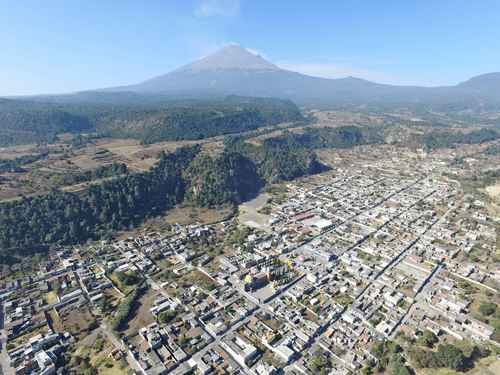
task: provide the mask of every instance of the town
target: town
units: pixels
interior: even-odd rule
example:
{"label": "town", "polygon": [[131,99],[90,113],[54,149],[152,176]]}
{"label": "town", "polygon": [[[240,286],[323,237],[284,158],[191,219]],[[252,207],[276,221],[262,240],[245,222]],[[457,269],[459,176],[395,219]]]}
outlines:
{"label": "town", "polygon": [[172,225],[166,233],[153,232],[71,248],[62,248],[40,263],[37,274],[9,281],[0,289],[3,317],[1,362],[4,374],[54,374],[76,364],[91,367],[90,358],[96,355],[105,366],[139,374],[313,374],[317,373],[352,374],[379,360],[372,349],[381,343],[398,338],[418,338],[424,334],[497,346],[493,328],[475,315],[476,298],[497,302],[500,272],[492,263],[475,261],[471,255],[480,250],[494,251],[496,244],[495,222],[477,198],[462,191],[459,184],[441,174],[448,166],[438,158],[398,161],[399,168],[394,167],[397,150],[388,149],[385,158],[377,159],[368,152],[348,167],[288,183],[276,191],[265,193],[264,203],[245,219],[235,217],[213,224]]}

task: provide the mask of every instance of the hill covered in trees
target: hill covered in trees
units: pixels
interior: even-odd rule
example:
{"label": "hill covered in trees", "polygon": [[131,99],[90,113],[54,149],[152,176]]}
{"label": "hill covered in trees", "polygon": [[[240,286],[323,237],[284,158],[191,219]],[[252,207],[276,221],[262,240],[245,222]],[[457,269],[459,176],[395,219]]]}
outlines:
{"label": "hill covered in trees", "polygon": [[93,125],[89,119],[62,105],[31,102],[19,100],[8,100],[0,99],[0,146],[4,146],[27,143],[42,143],[54,141],[57,134],[67,132],[85,132],[93,129]]}
{"label": "hill covered in trees", "polygon": [[[464,132],[459,129],[445,128],[437,130],[433,128],[423,130],[418,128],[408,140],[402,136],[395,140],[388,140],[395,137],[392,133],[394,129],[389,126],[356,126],[348,125],[336,127],[304,127],[300,133],[285,131],[282,135],[266,139],[263,144],[273,147],[297,147],[312,150],[326,148],[349,148],[362,145],[392,143],[408,146],[422,147],[430,151],[442,148],[453,148],[463,144],[480,144],[500,139],[500,132],[492,128],[486,128]],[[495,153],[498,145],[491,145],[487,150],[488,154]],[[412,130],[411,126],[406,130]]]}
{"label": "hill covered in trees", "polygon": [[145,218],[158,214],[171,207],[182,200],[185,188],[181,173],[189,164],[200,150],[199,146],[182,148],[173,153],[162,155],[158,164],[148,172],[131,174],[91,186],[88,190],[81,194],[54,191],[48,194],[0,204],[0,249],[12,248],[14,253],[23,253],[43,244],[71,244],[102,237],[114,230],[132,227],[142,222]]}
{"label": "hill covered in trees", "polygon": [[[224,153],[214,158],[203,153],[199,145],[183,147],[169,154],[162,154],[159,161],[150,171],[139,173],[129,173],[91,186],[81,193],[54,191],[49,194],[0,203],[0,261],[9,255],[27,255],[48,245],[59,244],[68,245],[106,237],[116,230],[127,229],[141,224],[145,219],[162,213],[185,199],[198,206],[214,206],[239,203],[257,193],[261,187],[267,183],[291,179],[320,171],[322,167],[314,153],[306,149],[281,145],[271,145],[255,146],[236,139],[226,142]],[[109,172],[127,172],[117,165]]]}
{"label": "hill covered in trees", "polygon": [[44,143],[54,141],[59,133],[84,133],[95,132],[100,136],[138,139],[146,143],[152,143],[167,140],[201,139],[214,136],[254,130],[263,126],[301,120],[302,116],[296,105],[290,101],[270,98],[253,98],[233,96],[208,100],[196,100],[192,99],[178,100],[162,96],[106,94],[102,93],[96,96],[75,96],[72,100],[51,98],[23,100],[0,99],[0,146],[28,143]]}
{"label": "hill covered in trees", "polygon": [[285,132],[282,136],[266,139],[265,144],[270,146],[285,145],[289,147],[301,147],[309,149],[332,148],[349,148],[360,145],[365,144],[384,143],[384,138],[381,128],[375,128],[355,126],[341,126],[339,127],[325,127],[323,128],[309,127],[304,128],[302,133],[295,133]]}
{"label": "hill covered in trees", "polygon": [[423,139],[423,143],[426,148],[430,150],[441,148],[447,148],[456,146],[458,144],[479,144],[495,140],[500,138],[500,132],[493,129],[481,129],[465,133],[446,131],[434,131],[425,135]]}

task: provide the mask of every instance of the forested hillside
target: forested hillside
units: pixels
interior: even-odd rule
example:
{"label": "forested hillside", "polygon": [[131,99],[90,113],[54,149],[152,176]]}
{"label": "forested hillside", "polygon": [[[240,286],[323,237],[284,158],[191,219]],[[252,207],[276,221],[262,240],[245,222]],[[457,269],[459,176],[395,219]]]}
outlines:
{"label": "forested hillside", "polygon": [[[387,131],[392,132],[392,127],[345,126],[338,127],[326,127],[322,128],[310,127],[303,128],[301,133],[294,133],[286,131],[280,136],[269,138],[263,142],[267,146],[296,148],[297,147],[311,150],[325,148],[348,148],[361,145],[376,144],[381,144],[386,142]],[[429,151],[441,148],[450,148],[455,147],[460,144],[479,144],[492,141],[500,138],[500,132],[494,129],[488,128],[466,132],[462,132],[456,129],[449,128],[443,129],[438,130],[428,129],[424,132],[420,131],[412,136],[410,141],[403,138],[397,139],[394,143],[408,146],[411,143],[427,149]],[[495,149],[493,145],[489,151],[493,153]]]}
{"label": "forested hillside", "polygon": [[429,150],[452,147],[458,144],[478,144],[495,140],[500,138],[500,132],[492,129],[482,129],[474,131],[466,133],[462,133],[446,131],[434,131],[429,133],[424,136],[423,141],[424,146]]}
{"label": "forested hillside", "polygon": [[262,181],[257,173],[257,169],[254,162],[241,154],[230,151],[224,151],[220,156],[213,158],[205,154],[199,155],[191,164],[184,174],[189,186],[186,197],[190,201],[202,206],[215,206],[230,202],[237,203],[249,198],[257,192],[262,185]]}
{"label": "forested hillside", "polygon": [[[235,204],[256,194],[265,183],[291,179],[320,171],[322,167],[314,153],[303,148],[284,145],[268,145],[258,146],[247,144],[240,140],[233,139],[226,143],[225,150],[220,156],[213,158],[201,152],[201,146],[183,147],[172,153],[161,155],[160,160],[150,171],[141,173],[129,173],[90,187],[87,191],[79,194],[55,191],[49,194],[0,204],[0,256],[8,254],[28,254],[43,245],[80,243],[90,239],[104,238],[116,230],[131,228],[142,223],[146,218],[160,214],[185,199],[195,205],[212,207],[224,204]],[[125,169],[117,165],[102,173],[126,173]]]}
{"label": "forested hillside", "polygon": [[93,129],[93,125],[88,117],[80,115],[70,109],[60,105],[39,103],[16,100],[8,100],[0,99],[0,146],[6,146],[15,144],[52,142],[57,134],[65,132],[85,132]]}
{"label": "forested hillside", "polygon": [[[135,138],[147,143],[169,140],[200,139],[225,134],[236,133],[256,129],[262,126],[300,120],[302,117],[297,107],[291,101],[267,98],[228,97],[210,100],[176,100],[137,95],[121,97],[114,95],[101,94],[90,101],[78,101],[61,102],[51,101],[47,97],[47,102],[22,100],[0,100],[0,146],[28,143],[39,143],[52,142],[58,134],[66,132],[73,133],[97,132],[100,136]],[[91,100],[92,97],[82,96],[80,100]]]}
{"label": "forested hillside", "polygon": [[102,237],[114,230],[132,227],[142,222],[145,218],[158,214],[171,207],[183,199],[185,186],[180,174],[200,151],[200,146],[182,148],[173,153],[162,155],[158,164],[150,172],[131,174],[96,185],[91,186],[84,194],[66,193],[55,191],[49,194],[0,204],[0,248],[4,251],[9,248],[16,252],[29,252],[29,249],[44,244],[71,244]]}
{"label": "forested hillside", "polygon": [[278,147],[314,149],[329,148],[349,148],[360,145],[367,144],[384,143],[383,129],[374,127],[346,126],[338,127],[326,127],[322,128],[308,127],[304,128],[302,133],[292,133],[287,131],[281,136],[265,139],[264,144],[271,147]]}

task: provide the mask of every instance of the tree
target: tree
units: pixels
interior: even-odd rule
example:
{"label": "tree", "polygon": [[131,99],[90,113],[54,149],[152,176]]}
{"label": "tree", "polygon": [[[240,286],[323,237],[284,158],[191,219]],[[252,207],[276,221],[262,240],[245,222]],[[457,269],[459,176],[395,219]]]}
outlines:
{"label": "tree", "polygon": [[399,354],[394,354],[391,358],[390,362],[390,366],[392,375],[411,375],[411,373],[407,366],[405,365],[405,361],[403,357]]}
{"label": "tree", "polygon": [[410,357],[413,363],[419,368],[435,368],[442,367],[440,362],[435,353],[416,347],[414,347],[409,350]]}
{"label": "tree", "polygon": [[417,341],[417,344],[430,348],[431,348],[439,341],[436,335],[432,332],[428,330],[425,330],[422,335]]}
{"label": "tree", "polygon": [[444,345],[439,345],[438,350],[436,354],[438,359],[444,366],[454,370],[460,370],[464,369],[465,365],[465,358],[461,350],[450,344],[446,344]]}
{"label": "tree", "polygon": [[316,355],[311,361],[311,370],[315,373],[323,374],[324,373],[328,373],[328,369],[331,365],[329,360],[323,355]]}
{"label": "tree", "polygon": [[366,364],[362,369],[361,371],[362,375],[373,375],[374,371],[373,369],[373,365],[371,364]]}
{"label": "tree", "polygon": [[484,316],[489,316],[494,314],[497,309],[497,305],[495,303],[487,302],[486,303],[482,303],[479,307],[479,312]]}
{"label": "tree", "polygon": [[140,278],[137,273],[138,272],[132,271],[130,272],[116,272],[118,279],[126,285],[129,286],[137,284],[140,280]]}
{"label": "tree", "polygon": [[158,317],[158,320],[162,323],[167,323],[171,321],[175,318],[177,314],[175,310],[166,310],[168,311],[161,312]]}
{"label": "tree", "polygon": [[499,343],[500,343],[500,327],[496,327],[494,330],[493,335],[492,333],[491,339]]}

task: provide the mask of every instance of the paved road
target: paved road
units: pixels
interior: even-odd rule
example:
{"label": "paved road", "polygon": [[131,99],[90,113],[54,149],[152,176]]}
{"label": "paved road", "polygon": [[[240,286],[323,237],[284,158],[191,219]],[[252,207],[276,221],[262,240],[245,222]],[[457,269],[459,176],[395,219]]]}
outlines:
{"label": "paved road", "polygon": [[[257,303],[257,308],[248,316],[239,322],[235,324],[227,331],[223,335],[215,336],[209,333],[212,337],[213,341],[200,351],[193,356],[196,357],[201,357],[209,350],[220,344],[221,340],[235,331],[248,322],[250,318],[260,311],[264,310],[274,315],[276,315],[268,309],[268,305],[274,301],[278,297],[300,280],[305,275],[302,275],[284,288],[265,303]],[[392,268],[399,263],[414,245],[438,220],[436,220],[415,240],[398,254],[392,260],[374,279],[370,281],[365,289],[357,296],[356,300],[358,300],[372,283],[388,270]],[[344,221],[344,223],[350,222],[363,213],[377,207],[398,194],[414,186],[426,178],[422,177],[396,191],[391,193],[365,210],[353,215]],[[323,326],[323,330],[311,340],[304,350],[309,347],[318,345],[319,340],[326,328],[339,319],[346,310],[345,310]],[[405,209],[375,230],[375,232],[381,230],[387,225],[401,215],[406,211],[436,192],[433,191]],[[320,238],[335,230],[333,227],[332,229],[322,233],[294,247],[291,251],[297,250],[308,243],[318,238]],[[149,283],[166,296],[170,297],[149,275],[145,275]],[[247,373],[253,374],[253,370],[244,365],[243,370]],[[293,367],[298,368],[292,362],[287,368]],[[365,237],[358,242],[362,242],[367,239]],[[246,292],[238,291],[242,294],[246,295]]]}
{"label": "paved road", "polygon": [[4,315],[3,311],[4,307],[3,304],[0,304],[0,328],[1,326],[0,335],[0,348],[1,346],[0,355],[0,374],[9,375],[15,375],[15,369],[10,366],[10,359],[7,353],[6,345],[7,341],[6,332],[4,328]]}
{"label": "paved road", "polygon": [[[200,351],[194,355],[195,359],[201,357],[208,351],[212,349],[216,346],[220,344],[221,340],[225,337],[231,334],[242,326],[248,323],[251,317],[255,315],[259,312],[264,310],[268,313],[275,315],[268,307],[274,300],[284,293],[302,279],[306,275],[301,275],[283,288],[276,294],[265,303],[257,303],[257,308],[253,311],[246,317],[239,322],[230,327],[229,329],[221,335],[214,337],[214,341],[212,342]],[[247,366],[244,366],[243,369],[246,373],[254,374],[254,371]],[[243,292],[240,289],[239,292]]]}
{"label": "paved road", "polygon": [[[374,279],[370,280],[366,287],[358,294],[353,303],[360,299],[369,287],[388,270],[394,268],[407,254],[410,250],[427,232],[431,228],[441,219],[437,219],[421,234],[397,255],[378,273]],[[423,200],[435,193],[435,191],[433,191],[426,195],[413,204],[406,208],[398,214],[393,217],[388,221],[376,229],[374,233],[380,230],[395,219],[400,216],[406,211]],[[395,193],[390,194],[388,197],[380,202],[364,211],[365,212],[378,206],[395,195],[413,186],[424,178],[422,178],[400,190]],[[303,351],[308,348],[317,346],[323,334],[321,334],[314,337],[312,341]],[[324,331],[330,325],[334,323],[340,319],[347,309],[344,309],[336,318],[324,326]],[[292,363],[286,367],[288,368],[293,367],[300,371],[300,369]],[[352,220],[355,217],[360,215],[362,213],[358,213],[346,221]],[[366,237],[361,241],[362,243]]]}
{"label": "paved road", "polygon": [[[283,290],[272,298],[267,302],[258,305],[258,309],[253,312],[250,316],[235,325],[229,330],[221,336],[215,338],[214,342],[208,345],[208,346],[194,356],[201,356],[211,348],[220,343],[221,339],[236,330],[244,324],[247,323],[251,316],[264,309],[274,315],[267,307],[272,301],[283,293],[289,288],[295,284],[298,280],[296,280],[290,284]],[[358,213],[347,219],[344,223],[349,222],[364,212],[379,206],[389,199],[398,194],[412,187],[425,178],[420,178],[399,190],[390,194],[383,199],[371,206],[365,210]],[[334,228],[309,239],[309,240],[294,247],[291,251],[292,252],[299,249],[303,246],[315,239],[320,238],[335,230]],[[310,347],[317,345],[320,338],[321,338],[321,334],[317,334],[312,340],[301,352]],[[381,276],[389,267],[391,265],[408,251],[410,247],[408,247],[399,254],[378,276]],[[324,325],[322,332],[330,325],[342,317],[343,312]],[[419,201],[406,208],[406,210],[434,193],[434,190],[433,192],[420,199]],[[294,367],[300,369],[293,363],[285,367],[288,368]],[[247,367],[244,371],[252,373],[253,371]],[[376,230],[377,231],[382,229],[387,223],[385,223]],[[393,217],[390,221],[401,215],[403,212]],[[373,283],[374,279],[370,282]]]}

